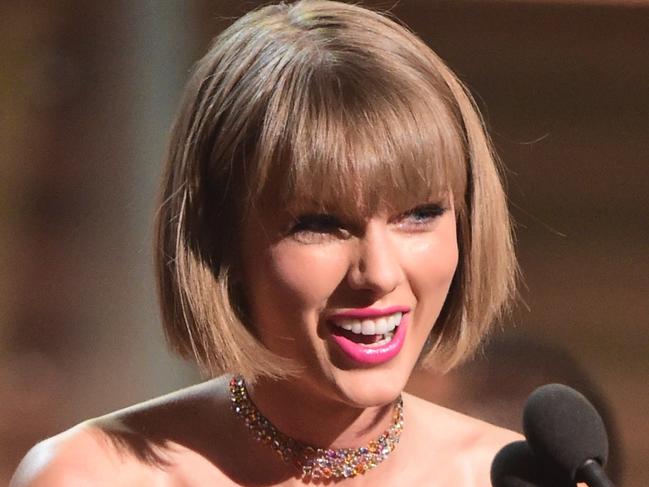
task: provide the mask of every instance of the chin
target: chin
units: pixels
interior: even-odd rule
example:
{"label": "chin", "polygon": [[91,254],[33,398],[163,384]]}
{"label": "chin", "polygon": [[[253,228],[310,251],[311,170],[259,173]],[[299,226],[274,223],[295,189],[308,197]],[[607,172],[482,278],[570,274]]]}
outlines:
{"label": "chin", "polygon": [[381,406],[394,402],[402,392],[409,378],[412,368],[408,366],[407,370],[401,367],[380,367],[371,368],[336,371],[333,378],[339,395],[343,401],[352,405],[363,408]]}

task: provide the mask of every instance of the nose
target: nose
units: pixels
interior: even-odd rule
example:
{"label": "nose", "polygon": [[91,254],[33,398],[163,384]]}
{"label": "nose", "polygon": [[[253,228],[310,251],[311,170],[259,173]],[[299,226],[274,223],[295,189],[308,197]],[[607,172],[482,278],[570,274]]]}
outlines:
{"label": "nose", "polygon": [[394,290],[402,280],[404,275],[399,256],[399,252],[396,243],[391,237],[389,227],[379,222],[371,222],[367,224],[365,233],[357,239],[354,255],[348,273],[347,280],[350,287],[355,290],[368,291],[377,296],[383,296]]}

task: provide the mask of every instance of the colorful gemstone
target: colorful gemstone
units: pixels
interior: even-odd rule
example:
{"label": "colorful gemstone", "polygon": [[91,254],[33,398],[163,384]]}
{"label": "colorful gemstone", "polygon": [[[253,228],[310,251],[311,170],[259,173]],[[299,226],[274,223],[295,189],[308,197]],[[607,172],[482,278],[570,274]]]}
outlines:
{"label": "colorful gemstone", "polygon": [[269,445],[286,463],[291,463],[302,472],[303,478],[322,479],[343,479],[363,474],[383,461],[394,449],[399,440],[403,427],[403,405],[401,397],[395,404],[392,424],[385,433],[365,447],[357,448],[324,449],[302,444],[278,431],[270,421],[262,415],[249,398],[242,377],[233,377],[230,382],[230,396],[233,412],[242,419],[253,435],[255,439]]}

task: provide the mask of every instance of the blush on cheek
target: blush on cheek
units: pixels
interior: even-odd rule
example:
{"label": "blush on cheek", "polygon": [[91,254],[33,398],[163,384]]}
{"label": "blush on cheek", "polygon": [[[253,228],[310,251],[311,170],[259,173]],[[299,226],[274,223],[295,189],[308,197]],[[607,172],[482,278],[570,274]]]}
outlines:
{"label": "blush on cheek", "polygon": [[326,301],[344,278],[347,268],[344,262],[344,251],[337,246],[310,246],[294,245],[287,243],[293,247],[291,249],[281,248],[274,249],[269,260],[269,278],[278,287],[278,291],[285,295],[302,304],[317,306]]}
{"label": "blush on cheek", "polygon": [[424,239],[411,243],[409,247],[404,251],[410,268],[416,271],[424,271],[428,274],[430,278],[438,277],[443,280],[453,275],[457,266],[459,258],[458,244],[455,238],[455,231],[450,235],[437,235],[432,239]]}
{"label": "blush on cheek", "polygon": [[435,234],[432,238],[423,239],[412,243],[407,250],[408,260],[408,279],[418,303],[417,321],[431,327],[436,320],[446,299],[450,286],[458,264],[459,252],[454,227],[449,227]]}

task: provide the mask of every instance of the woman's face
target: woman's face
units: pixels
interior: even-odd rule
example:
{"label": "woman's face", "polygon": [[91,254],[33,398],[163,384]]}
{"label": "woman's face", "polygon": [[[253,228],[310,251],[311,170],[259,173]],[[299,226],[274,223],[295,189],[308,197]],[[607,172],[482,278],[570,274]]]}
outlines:
{"label": "woman's face", "polygon": [[456,222],[452,201],[448,198],[442,201],[421,201],[411,208],[383,209],[363,220],[350,220],[338,215],[303,208],[299,211],[255,211],[244,224],[242,234],[242,275],[249,315],[260,338],[267,347],[278,355],[292,359],[306,369],[297,383],[311,391],[361,406],[384,404],[394,399],[404,387],[445,301],[458,261]]}

